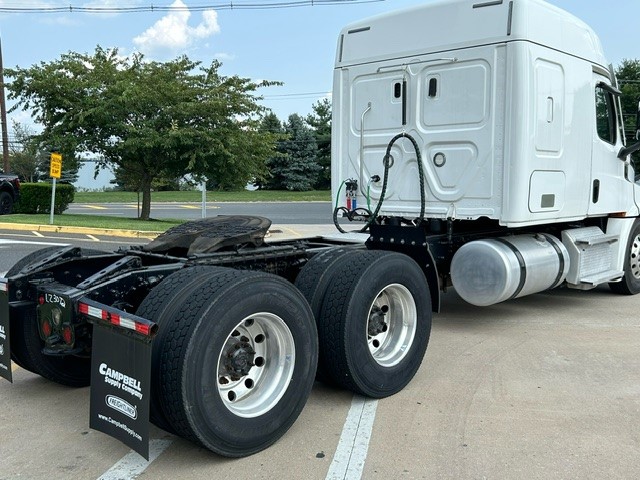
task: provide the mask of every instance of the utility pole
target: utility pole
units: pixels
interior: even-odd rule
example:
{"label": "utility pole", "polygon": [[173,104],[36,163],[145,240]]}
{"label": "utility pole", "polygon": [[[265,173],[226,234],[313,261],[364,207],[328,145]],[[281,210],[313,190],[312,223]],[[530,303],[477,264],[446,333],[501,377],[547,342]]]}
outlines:
{"label": "utility pole", "polygon": [[2,55],[2,50],[1,37],[0,39],[0,114],[2,126],[2,141],[3,163],[3,168],[5,173],[9,173],[10,169],[9,160],[9,146],[8,139],[7,116],[5,93],[4,74]]}

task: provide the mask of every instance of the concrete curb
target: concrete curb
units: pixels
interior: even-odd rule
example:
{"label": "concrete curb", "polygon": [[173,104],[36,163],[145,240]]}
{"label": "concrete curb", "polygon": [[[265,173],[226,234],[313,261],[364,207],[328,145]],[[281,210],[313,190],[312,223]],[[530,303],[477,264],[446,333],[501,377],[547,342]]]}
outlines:
{"label": "concrete curb", "polygon": [[37,232],[64,233],[70,233],[92,235],[102,235],[129,238],[136,238],[153,239],[163,232],[109,229],[82,227],[65,226],[9,223],[0,223],[0,229]]}

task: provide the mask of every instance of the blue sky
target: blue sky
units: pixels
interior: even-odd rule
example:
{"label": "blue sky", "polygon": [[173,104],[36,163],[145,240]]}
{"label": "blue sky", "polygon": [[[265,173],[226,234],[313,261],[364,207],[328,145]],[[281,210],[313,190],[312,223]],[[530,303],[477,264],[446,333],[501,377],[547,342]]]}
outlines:
{"label": "blue sky", "polygon": [[[330,93],[337,36],[343,26],[366,17],[400,8],[429,3],[434,0],[388,0],[370,3],[358,3],[258,10],[219,10],[112,14],[62,13],[0,13],[0,29],[5,67],[28,66],[37,63],[50,61],[69,51],[93,52],[95,46],[116,47],[125,55],[138,51],[155,60],[167,60],[185,53],[192,59],[208,63],[216,58],[223,62],[222,74],[283,81],[285,86],[265,89],[265,102],[282,120],[292,113],[308,114],[314,102]],[[556,5],[574,14],[591,25],[600,37],[609,61],[617,64],[624,58],[640,58],[640,45],[637,31],[640,24],[640,0],[617,0],[606,3],[594,0],[550,0]],[[103,6],[127,7],[138,6],[184,6],[191,9],[216,4],[229,4],[228,0],[0,0],[0,8],[16,7]],[[16,112],[9,119],[30,124],[29,114]],[[236,0],[237,4],[248,1]]]}

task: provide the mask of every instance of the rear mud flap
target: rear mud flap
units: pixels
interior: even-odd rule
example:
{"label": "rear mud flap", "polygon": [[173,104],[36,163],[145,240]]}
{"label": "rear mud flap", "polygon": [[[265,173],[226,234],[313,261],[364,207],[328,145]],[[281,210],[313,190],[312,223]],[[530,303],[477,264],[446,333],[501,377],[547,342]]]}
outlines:
{"label": "rear mud flap", "polygon": [[9,308],[8,285],[7,280],[3,278],[0,278],[0,376],[12,383],[12,371],[10,347],[10,327]]}
{"label": "rear mud flap", "polygon": [[[91,375],[90,410],[90,427],[116,438],[148,460],[149,454],[150,378],[152,345],[151,338],[134,335],[120,328],[100,322],[95,322],[93,332]],[[145,320],[130,315],[128,320]]]}

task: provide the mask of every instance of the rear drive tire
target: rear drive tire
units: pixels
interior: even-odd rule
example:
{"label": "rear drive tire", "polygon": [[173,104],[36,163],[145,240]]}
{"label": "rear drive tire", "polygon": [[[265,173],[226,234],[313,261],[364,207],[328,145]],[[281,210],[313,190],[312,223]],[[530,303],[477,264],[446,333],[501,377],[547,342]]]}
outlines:
{"label": "rear drive tire", "polygon": [[286,280],[270,274],[225,269],[216,272],[202,281],[179,306],[180,317],[167,318],[165,338],[161,345],[161,404],[165,417],[177,433],[221,455],[235,457],[250,455],[266,448],[282,436],[295,421],[309,396],[314,380],[318,352],[317,335],[311,311],[304,297]]}
{"label": "rear drive tire", "polygon": [[620,282],[613,283],[609,283],[611,290],[616,293],[627,295],[634,295],[640,293],[640,218],[634,222],[626,248],[624,268],[624,276]]}
{"label": "rear drive tire", "polygon": [[429,290],[424,273],[413,259],[400,253],[380,251],[356,252],[346,259],[333,273],[331,284],[325,296],[319,320],[320,362],[325,373],[336,383],[359,394],[375,398],[383,398],[399,392],[410,382],[422,362],[428,343],[431,326],[431,303]]}
{"label": "rear drive tire", "polygon": [[[23,315],[20,319],[12,318],[10,323],[11,335],[11,350],[12,360],[25,369],[59,384],[74,387],[82,387],[90,385],[90,358],[70,355],[58,357],[42,354],[44,343],[40,337],[37,321],[36,307],[23,308]],[[7,273],[7,278],[18,274],[23,268],[41,260],[62,248],[60,247],[48,247],[28,254],[15,264]],[[96,250],[82,249],[83,255],[92,255],[104,253]]]}
{"label": "rear drive tire", "polygon": [[[316,323],[320,317],[320,313],[323,301],[327,290],[332,280],[335,269],[338,268],[347,257],[358,251],[353,248],[343,247],[334,247],[313,257],[304,265],[295,281],[295,285],[306,298],[311,308]],[[321,381],[327,383],[331,383],[331,378],[324,373],[322,364],[319,363],[316,378]]]}
{"label": "rear drive tire", "polygon": [[220,267],[202,266],[180,269],[167,277],[150,292],[137,309],[136,315],[153,321],[159,326],[158,333],[153,342],[152,347],[151,382],[150,409],[150,420],[157,426],[171,433],[176,433],[166,418],[162,410],[160,402],[161,368],[161,350],[167,336],[166,323],[177,322],[181,320],[180,308],[183,300],[189,297],[191,292],[202,282],[204,278],[212,276],[216,272],[230,270]]}

